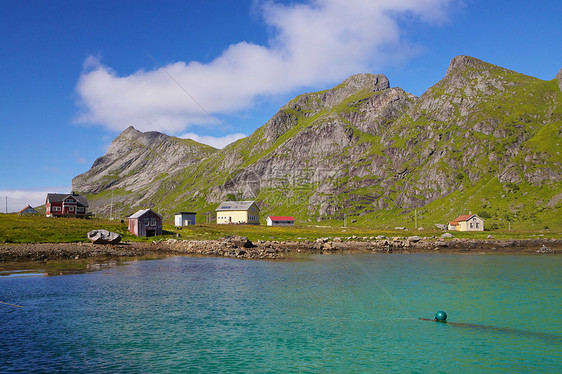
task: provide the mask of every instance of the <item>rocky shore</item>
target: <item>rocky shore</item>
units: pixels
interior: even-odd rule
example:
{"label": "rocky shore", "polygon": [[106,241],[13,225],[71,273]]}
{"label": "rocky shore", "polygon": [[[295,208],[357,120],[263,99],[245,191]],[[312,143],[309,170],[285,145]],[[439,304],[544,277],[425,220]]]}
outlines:
{"label": "rocky shore", "polygon": [[26,244],[0,244],[0,262],[14,262],[60,260],[94,258],[112,258],[154,255],[187,255],[228,257],[244,259],[283,259],[295,254],[327,254],[353,252],[410,253],[420,252],[475,253],[507,253],[548,254],[562,253],[562,239],[486,240],[465,239],[421,238],[416,236],[404,238],[359,238],[355,237],[343,238],[322,238],[311,241],[257,241],[253,243],[245,237],[234,236],[221,239],[197,241],[172,239],[150,243],[134,242],[106,245],[87,243],[48,243]]}

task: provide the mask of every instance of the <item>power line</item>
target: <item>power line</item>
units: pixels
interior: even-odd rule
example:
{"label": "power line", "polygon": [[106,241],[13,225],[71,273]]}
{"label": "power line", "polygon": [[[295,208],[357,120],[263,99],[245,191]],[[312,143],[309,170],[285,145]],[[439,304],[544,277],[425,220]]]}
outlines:
{"label": "power line", "polygon": [[158,65],[160,69],[161,69],[175,82],[178,87],[196,103],[215,123],[222,129],[224,133],[229,134],[228,132],[215,117],[200,104],[190,92],[164,67],[160,62],[145,49],[143,48],[147,56],[152,59],[154,63]]}

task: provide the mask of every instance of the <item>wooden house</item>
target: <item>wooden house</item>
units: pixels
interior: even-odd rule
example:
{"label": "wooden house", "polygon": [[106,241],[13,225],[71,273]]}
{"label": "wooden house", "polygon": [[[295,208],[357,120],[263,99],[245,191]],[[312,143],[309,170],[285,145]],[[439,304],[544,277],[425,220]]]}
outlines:
{"label": "wooden house", "polygon": [[267,219],[267,226],[294,226],[294,221],[295,221],[294,217],[290,216],[268,216]]}
{"label": "wooden house", "polygon": [[180,212],[175,214],[174,224],[178,227],[193,225],[195,224],[195,219],[196,213],[194,212]]}
{"label": "wooden house", "polygon": [[139,210],[128,218],[128,231],[137,236],[145,237],[149,237],[162,235],[162,216],[154,212],[150,209],[143,210]]}
{"label": "wooden house", "polygon": [[454,220],[448,223],[448,230],[457,231],[484,231],[484,220],[476,215],[474,214],[470,214],[466,215],[461,215]]}
{"label": "wooden house", "polygon": [[29,205],[17,213],[20,215],[38,214],[37,210],[36,210],[32,207]]}
{"label": "wooden house", "polygon": [[73,193],[68,194],[48,193],[46,200],[46,217],[78,217],[83,218],[88,216],[88,202],[85,196],[81,196]]}
{"label": "wooden house", "polygon": [[216,210],[217,220],[217,224],[259,224],[259,214],[260,210],[255,201],[228,201],[226,202],[222,202]]}

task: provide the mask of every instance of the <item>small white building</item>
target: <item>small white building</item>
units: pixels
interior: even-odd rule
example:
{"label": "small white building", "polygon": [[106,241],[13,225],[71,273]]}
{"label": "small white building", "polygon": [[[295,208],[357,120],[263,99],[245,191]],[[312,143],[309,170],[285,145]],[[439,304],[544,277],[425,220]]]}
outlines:
{"label": "small white building", "polygon": [[448,230],[457,231],[484,231],[484,220],[478,216],[474,214],[470,214],[466,215],[461,215],[454,220],[448,223]]}
{"label": "small white building", "polygon": [[268,216],[267,219],[267,226],[294,226],[294,222],[296,220],[291,216]]}
{"label": "small white building", "polygon": [[194,212],[180,212],[175,214],[175,226],[179,227],[193,225],[195,224],[195,217],[196,213]]}

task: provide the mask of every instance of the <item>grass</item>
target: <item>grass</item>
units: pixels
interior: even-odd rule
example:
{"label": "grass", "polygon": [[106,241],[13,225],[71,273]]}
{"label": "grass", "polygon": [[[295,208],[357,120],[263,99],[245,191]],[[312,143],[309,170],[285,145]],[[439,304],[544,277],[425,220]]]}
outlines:
{"label": "grass", "polygon": [[[123,235],[123,241],[149,241],[176,238],[179,233],[182,239],[197,240],[206,240],[217,239],[230,235],[239,235],[248,237],[252,241],[263,240],[267,241],[298,240],[313,240],[323,237],[338,237],[345,238],[356,236],[357,240],[383,235],[390,238],[417,235],[421,237],[438,237],[443,233],[439,230],[429,228],[422,231],[416,230],[412,227],[408,230],[398,230],[390,228],[376,227],[352,223],[350,227],[342,227],[343,222],[334,220],[323,222],[317,225],[299,225],[292,227],[270,227],[263,225],[233,225],[199,224],[178,229],[173,226],[172,222],[165,222],[164,227],[165,235],[157,237],[145,238],[139,238],[127,232],[127,225],[115,220],[93,219],[89,220],[69,218],[50,218],[42,216],[19,216],[15,214],[0,214],[0,243],[53,243],[88,242],[87,232],[96,229],[106,229]],[[506,229],[502,229],[489,232],[453,232],[454,236],[460,238],[485,239],[491,232],[496,239],[526,239],[535,238],[539,235],[546,238],[562,238],[562,233],[548,230],[527,231],[523,230],[510,231]]]}

